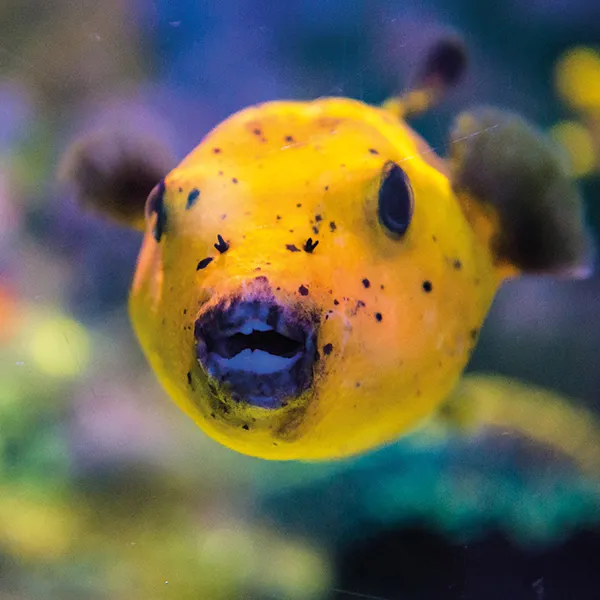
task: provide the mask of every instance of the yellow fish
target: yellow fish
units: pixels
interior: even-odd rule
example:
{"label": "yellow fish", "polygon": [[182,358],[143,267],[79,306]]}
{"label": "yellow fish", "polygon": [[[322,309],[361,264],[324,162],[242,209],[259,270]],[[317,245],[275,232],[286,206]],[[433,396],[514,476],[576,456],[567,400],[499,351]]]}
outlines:
{"label": "yellow fish", "polygon": [[495,293],[506,278],[529,272],[581,276],[589,270],[590,249],[576,187],[549,143],[519,116],[493,109],[478,109],[460,115],[452,132],[450,157],[442,160],[407,124],[404,119],[433,105],[460,76],[466,61],[461,43],[447,39],[431,50],[414,89],[377,107],[347,98],[324,98],[309,102],[275,101],[243,109],[220,124],[167,176],[144,143],[114,142],[115,158],[107,167],[104,141],[89,137],[76,144],[64,166],[83,202],[145,232],[130,297],[130,318],[145,355],[170,397],[211,437],[240,452],[268,459],[330,459],[355,454],[394,440],[434,414],[454,388],[470,356]]}

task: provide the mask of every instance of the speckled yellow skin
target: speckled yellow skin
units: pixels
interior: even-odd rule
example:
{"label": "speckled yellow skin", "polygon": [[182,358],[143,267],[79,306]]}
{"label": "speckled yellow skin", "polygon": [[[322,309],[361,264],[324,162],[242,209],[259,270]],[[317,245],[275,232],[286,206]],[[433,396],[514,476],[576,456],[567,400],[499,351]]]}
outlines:
{"label": "speckled yellow skin", "polygon": [[[221,123],[166,179],[167,228],[159,244],[153,238],[149,221],[129,302],[133,324],[147,358],[169,395],[210,436],[236,451],[269,459],[330,459],[361,452],[399,437],[436,411],[456,382],[467,361],[502,276],[487,243],[493,227],[478,205],[453,194],[444,166],[407,125],[388,111],[348,99],[329,98],[311,102],[273,102],[245,109]],[[296,305],[299,311],[316,312],[320,320],[318,339],[320,359],[316,364],[312,388],[285,407],[272,410],[236,403],[210,388],[208,377],[196,361],[193,325],[201,311],[247,286],[260,275],[266,277],[278,302]],[[394,240],[378,221],[378,190],[385,161],[396,161],[408,175],[414,192],[414,216],[405,237]],[[320,243],[313,253],[288,251],[287,244],[301,248],[309,236]],[[220,233],[231,248],[221,256],[213,246]],[[186,209],[188,194],[195,187],[201,192],[193,208]],[[199,259],[214,257],[208,268],[196,271]],[[334,348],[327,356],[321,349],[328,343]],[[301,284],[310,290],[307,296],[299,294]],[[431,292],[424,291],[423,282],[431,281]]]}

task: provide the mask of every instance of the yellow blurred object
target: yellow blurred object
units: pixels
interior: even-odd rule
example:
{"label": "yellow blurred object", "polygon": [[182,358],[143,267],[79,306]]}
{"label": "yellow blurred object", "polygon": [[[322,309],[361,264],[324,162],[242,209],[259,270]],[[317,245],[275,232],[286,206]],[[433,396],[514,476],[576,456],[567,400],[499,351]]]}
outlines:
{"label": "yellow blurred object", "polygon": [[482,374],[473,374],[463,378],[440,413],[441,421],[432,423],[435,432],[435,425],[451,426],[470,434],[487,428],[500,430],[521,435],[529,439],[555,449],[571,460],[584,472],[596,477],[600,474],[600,423],[594,415],[576,402],[553,391],[507,377]]}
{"label": "yellow blurred object", "polygon": [[600,53],[589,47],[577,47],[570,50],[558,61],[555,70],[556,85],[561,96],[570,104],[577,109],[586,111],[593,110],[600,110]]}
{"label": "yellow blurred object", "polygon": [[[210,572],[212,579],[218,582],[229,580],[231,585],[239,586],[250,583],[253,588],[268,591],[288,600],[307,600],[321,597],[331,584],[331,575],[326,554],[303,540],[287,537],[283,539],[269,531],[245,525],[241,523],[230,523],[209,531],[203,536],[199,556],[199,569]],[[268,569],[264,569],[264,563],[271,565]]]}
{"label": "yellow blurred object", "polygon": [[597,158],[595,150],[594,143],[591,133],[583,124],[572,121],[564,121],[552,127],[550,131],[551,135],[567,154],[572,174],[576,177],[582,177],[594,171],[597,167]]}
{"label": "yellow blurred object", "polygon": [[75,377],[84,372],[88,365],[90,352],[90,338],[85,328],[79,323],[67,317],[61,316],[52,316],[43,320],[38,326],[32,329],[32,336],[29,342],[29,350],[32,358],[39,369],[48,375],[67,378]]}
{"label": "yellow blurred object", "polygon": [[276,593],[276,597],[285,598],[291,600],[305,600],[311,598],[322,598],[324,593],[331,586],[331,576],[325,554],[316,549],[300,542],[289,542],[285,544],[280,544],[273,553],[271,563],[271,568],[262,570],[261,577],[264,589]]}
{"label": "yellow blurred object", "polygon": [[14,490],[9,494],[0,493],[0,546],[9,549],[12,554],[27,559],[43,559],[59,557],[69,550],[78,527],[74,513],[62,504],[62,509],[57,503],[53,504],[51,500],[46,499],[42,501],[38,498],[25,498],[21,495],[16,495]]}

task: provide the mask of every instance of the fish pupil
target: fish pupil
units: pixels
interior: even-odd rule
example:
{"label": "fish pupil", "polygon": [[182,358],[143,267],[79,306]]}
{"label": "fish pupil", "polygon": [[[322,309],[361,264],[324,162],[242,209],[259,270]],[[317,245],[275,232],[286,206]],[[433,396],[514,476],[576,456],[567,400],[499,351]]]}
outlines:
{"label": "fish pupil", "polygon": [[384,175],[379,192],[379,219],[383,226],[395,237],[403,236],[409,227],[413,212],[413,192],[407,175],[396,163],[387,163],[384,169]]}

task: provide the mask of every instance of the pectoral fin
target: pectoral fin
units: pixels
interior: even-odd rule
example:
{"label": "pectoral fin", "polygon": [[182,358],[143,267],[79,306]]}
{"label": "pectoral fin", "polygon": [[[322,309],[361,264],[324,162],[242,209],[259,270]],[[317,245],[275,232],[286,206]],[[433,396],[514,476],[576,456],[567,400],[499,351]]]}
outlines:
{"label": "pectoral fin", "polygon": [[450,158],[451,183],[462,204],[479,203],[484,211],[496,215],[495,231],[490,241],[492,251],[499,265],[512,265],[517,272],[541,274],[548,273],[572,277],[584,277],[592,271],[592,245],[585,226],[583,205],[574,180],[569,174],[557,149],[527,122],[515,114],[491,108],[483,108],[460,114],[451,135]]}
{"label": "pectoral fin", "polygon": [[135,131],[100,130],[83,136],[76,140],[66,152],[59,171],[60,180],[69,187],[77,200],[82,207],[106,216],[120,223],[139,230],[144,230],[144,209],[147,197],[153,189],[166,175],[175,163],[170,152],[159,140]]}

